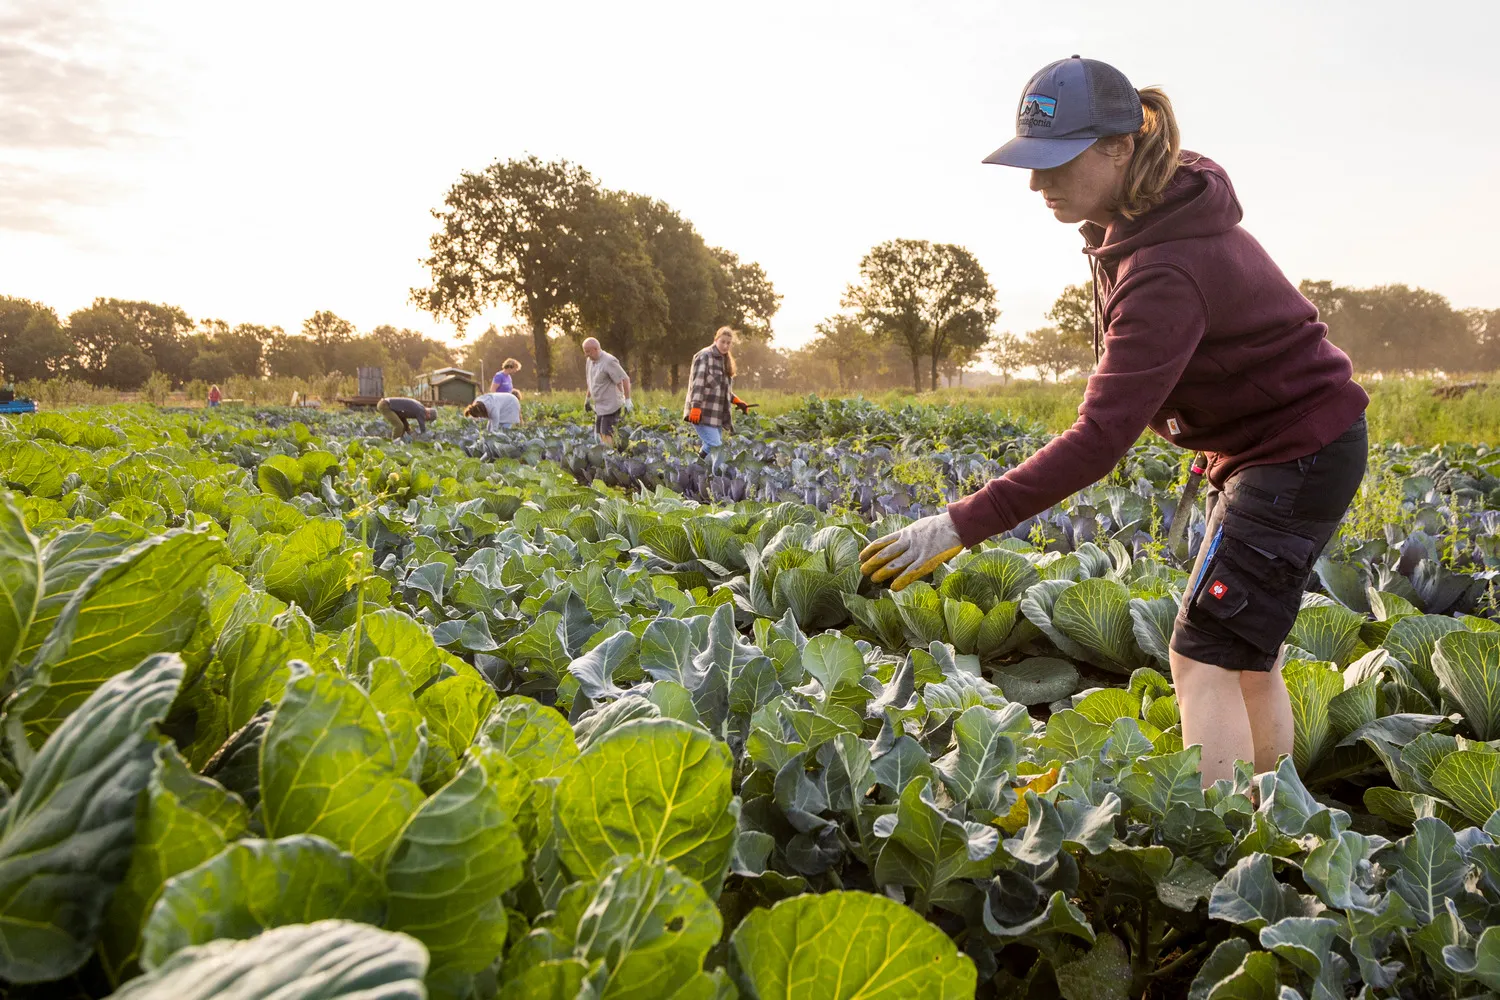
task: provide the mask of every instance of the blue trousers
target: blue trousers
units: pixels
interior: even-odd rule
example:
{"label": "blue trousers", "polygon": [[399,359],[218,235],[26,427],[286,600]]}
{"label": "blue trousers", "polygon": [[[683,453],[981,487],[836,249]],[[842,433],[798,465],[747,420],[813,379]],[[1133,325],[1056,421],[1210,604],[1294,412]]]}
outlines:
{"label": "blue trousers", "polygon": [[697,424],[694,427],[702,443],[702,456],[708,459],[711,469],[717,464],[718,458],[716,452],[722,445],[722,432],[720,427]]}

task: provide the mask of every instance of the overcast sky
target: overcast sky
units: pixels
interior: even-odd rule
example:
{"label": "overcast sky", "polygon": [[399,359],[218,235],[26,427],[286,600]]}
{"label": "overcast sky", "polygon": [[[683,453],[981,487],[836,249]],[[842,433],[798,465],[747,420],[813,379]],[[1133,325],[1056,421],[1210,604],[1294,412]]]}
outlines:
{"label": "overcast sky", "polygon": [[976,253],[997,289],[1001,330],[1032,330],[1062,286],[1088,278],[1076,231],[1052,220],[1022,172],[979,162],[1012,134],[1015,104],[1031,72],[1075,52],[1116,64],[1136,86],[1162,85],[1175,102],[1187,147],[1216,158],[1233,176],[1252,231],[1291,276],[1358,285],[1404,282],[1442,292],[1457,306],[1500,307],[1492,218],[1500,176],[1499,2],[1015,3],[989,0],[682,2],[436,2],[391,4],[264,0],[248,5],[152,0],[0,0],[0,293],[42,300],[64,314],[102,296],[170,302],[199,317],[296,327],[316,309],[332,309],[364,329],[387,322],[454,336],[409,304],[437,205],[460,171],[528,153],[580,162],[603,184],[660,197],[693,221],[707,240],[762,264],[785,300],[775,322],[778,344],[799,345],[831,313],[869,246],[896,236],[960,243]]}

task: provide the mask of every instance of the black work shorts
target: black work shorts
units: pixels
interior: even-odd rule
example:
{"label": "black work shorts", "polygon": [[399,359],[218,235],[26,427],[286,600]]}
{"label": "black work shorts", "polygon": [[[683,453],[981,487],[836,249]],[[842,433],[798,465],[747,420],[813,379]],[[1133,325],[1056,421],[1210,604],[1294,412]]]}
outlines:
{"label": "black work shorts", "polygon": [[611,436],[621,417],[621,409],[608,414],[602,414],[596,413],[594,423],[594,431],[601,436]]}
{"label": "black work shorts", "polygon": [[1364,477],[1368,448],[1366,421],[1362,415],[1344,434],[1314,454],[1289,462],[1244,468],[1231,475],[1222,490],[1210,488],[1206,496],[1207,529],[1174,624],[1171,649],[1191,659],[1234,670],[1270,671],[1296,619],[1314,562],[1335,531]]}

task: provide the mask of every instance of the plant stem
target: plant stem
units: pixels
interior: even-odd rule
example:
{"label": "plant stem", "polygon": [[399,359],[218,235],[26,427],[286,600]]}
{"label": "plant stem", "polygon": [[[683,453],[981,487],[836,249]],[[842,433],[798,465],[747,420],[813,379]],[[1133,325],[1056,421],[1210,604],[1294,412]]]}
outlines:
{"label": "plant stem", "polygon": [[1207,949],[1209,945],[1209,941],[1202,941],[1167,964],[1149,973],[1149,978],[1159,978],[1168,975],[1179,967],[1195,958]]}

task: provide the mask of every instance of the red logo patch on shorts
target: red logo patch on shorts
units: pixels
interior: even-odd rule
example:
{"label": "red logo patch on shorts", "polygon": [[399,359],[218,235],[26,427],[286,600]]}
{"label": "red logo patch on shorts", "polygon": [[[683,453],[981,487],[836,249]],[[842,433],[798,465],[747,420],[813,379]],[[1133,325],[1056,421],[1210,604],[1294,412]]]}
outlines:
{"label": "red logo patch on shorts", "polygon": [[1216,599],[1222,599],[1228,591],[1228,587],[1221,581],[1216,580],[1211,585],[1209,589],[1210,594]]}

